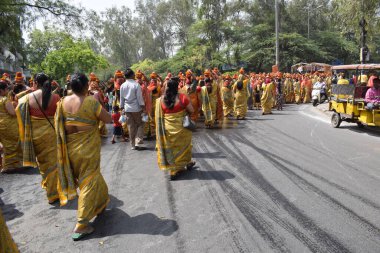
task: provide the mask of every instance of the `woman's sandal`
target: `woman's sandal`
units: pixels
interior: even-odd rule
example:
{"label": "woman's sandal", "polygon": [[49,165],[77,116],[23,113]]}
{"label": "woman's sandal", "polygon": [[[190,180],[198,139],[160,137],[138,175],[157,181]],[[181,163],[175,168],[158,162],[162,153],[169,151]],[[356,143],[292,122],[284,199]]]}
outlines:
{"label": "woman's sandal", "polygon": [[74,241],[78,241],[93,233],[94,232],[94,228],[90,227],[89,227],[88,231],[82,232],[81,233],[75,232],[72,234],[72,238]]}

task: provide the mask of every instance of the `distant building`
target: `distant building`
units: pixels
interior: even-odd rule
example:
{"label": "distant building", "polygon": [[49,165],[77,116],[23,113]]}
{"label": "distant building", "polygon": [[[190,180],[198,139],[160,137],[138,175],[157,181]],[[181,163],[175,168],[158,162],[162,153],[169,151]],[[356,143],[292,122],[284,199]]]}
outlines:
{"label": "distant building", "polygon": [[30,70],[26,69],[24,66],[24,60],[21,54],[17,53],[18,52],[14,53],[10,52],[7,48],[1,48],[0,46],[0,74],[1,76],[4,72],[9,73],[12,77],[13,78],[15,76],[16,72],[21,72],[26,79],[28,79],[32,76]]}

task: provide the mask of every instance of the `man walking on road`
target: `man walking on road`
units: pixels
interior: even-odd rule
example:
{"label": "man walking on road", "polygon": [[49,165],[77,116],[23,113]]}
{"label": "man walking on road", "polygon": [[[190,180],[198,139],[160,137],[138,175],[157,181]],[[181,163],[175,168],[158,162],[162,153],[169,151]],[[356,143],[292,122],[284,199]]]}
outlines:
{"label": "man walking on road", "polygon": [[132,147],[132,150],[138,150],[141,148],[136,145],[136,138],[138,137],[143,140],[143,136],[137,136],[139,127],[143,126],[142,118],[142,114],[145,109],[145,105],[140,85],[135,81],[135,74],[132,69],[128,68],[125,72],[125,76],[126,80],[122,85],[120,89],[120,108],[125,110],[126,115],[129,134],[130,139]]}

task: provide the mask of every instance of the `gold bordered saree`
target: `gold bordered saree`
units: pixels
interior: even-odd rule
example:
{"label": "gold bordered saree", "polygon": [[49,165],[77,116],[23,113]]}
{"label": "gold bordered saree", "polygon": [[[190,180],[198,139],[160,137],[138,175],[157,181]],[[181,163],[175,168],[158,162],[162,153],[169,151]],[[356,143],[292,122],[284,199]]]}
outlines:
{"label": "gold bordered saree", "polygon": [[[29,97],[28,95],[21,98],[16,109],[21,145],[23,152],[23,166],[28,167],[38,167],[42,178],[41,187],[46,190],[48,201],[51,203],[59,199],[57,187],[57,149],[54,142],[56,138],[54,129],[46,118],[35,117],[30,115],[29,106]],[[49,118],[51,123],[53,123],[53,117]]]}
{"label": "gold bordered saree", "polygon": [[2,172],[9,171],[13,169],[21,167],[22,155],[21,149],[19,143],[19,137],[17,119],[16,117],[9,114],[6,109],[6,103],[9,101],[7,97],[0,96],[0,142],[2,143],[4,150],[4,160],[1,165],[0,168]]}
{"label": "gold bordered saree", "polygon": [[[76,198],[77,194],[76,190],[78,186],[80,191],[78,202],[77,223],[81,225],[86,225],[97,215],[103,210],[109,202],[108,187],[100,171],[100,159],[101,141],[98,128],[99,116],[102,108],[99,102],[91,97],[86,97],[83,102],[78,112],[74,114],[64,111],[63,106],[63,99],[57,104],[57,112],[55,117],[58,151],[58,186],[60,201],[61,205],[66,205],[68,201]],[[78,126],[92,126],[91,130],[81,131],[70,134],[66,134],[65,125]]]}
{"label": "gold bordered saree", "polygon": [[156,123],[156,133],[158,165],[161,170],[173,172],[172,174],[184,169],[186,165],[191,162],[192,152],[192,132],[189,130],[183,127],[183,119],[185,115],[185,110],[176,113],[164,114],[161,105],[161,99],[157,99],[156,104],[156,111],[155,115]]}

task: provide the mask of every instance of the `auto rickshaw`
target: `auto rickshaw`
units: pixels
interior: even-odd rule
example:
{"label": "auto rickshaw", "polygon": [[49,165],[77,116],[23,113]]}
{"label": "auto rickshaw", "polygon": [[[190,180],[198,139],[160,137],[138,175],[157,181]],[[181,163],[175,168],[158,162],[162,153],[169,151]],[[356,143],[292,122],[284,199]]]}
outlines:
{"label": "auto rickshaw", "polygon": [[380,64],[356,64],[352,65],[347,65],[333,66],[332,68],[333,74],[345,73],[347,78],[348,84],[338,86],[336,78],[332,86],[331,94],[334,94],[330,99],[329,106],[329,110],[333,112],[331,123],[334,128],[338,128],[342,121],[356,123],[360,128],[366,126],[380,126],[380,109],[376,109],[370,110],[366,108],[365,96],[367,91],[370,87],[367,86],[367,82],[371,73],[376,74],[380,69]]}

